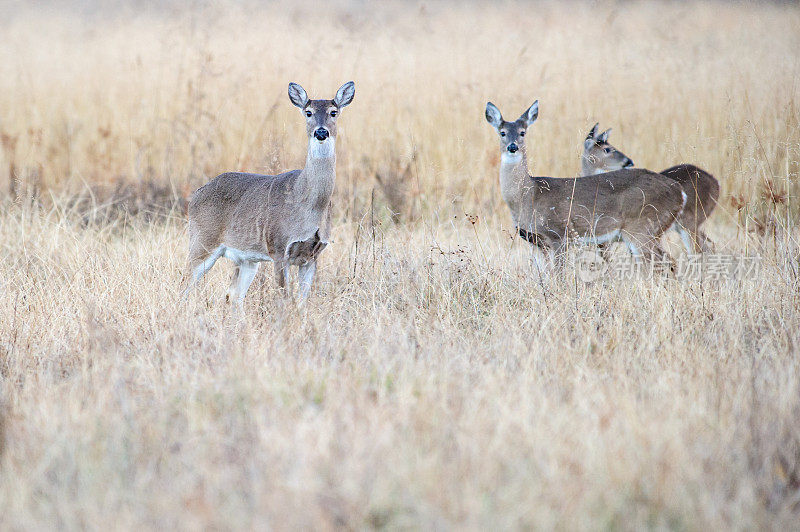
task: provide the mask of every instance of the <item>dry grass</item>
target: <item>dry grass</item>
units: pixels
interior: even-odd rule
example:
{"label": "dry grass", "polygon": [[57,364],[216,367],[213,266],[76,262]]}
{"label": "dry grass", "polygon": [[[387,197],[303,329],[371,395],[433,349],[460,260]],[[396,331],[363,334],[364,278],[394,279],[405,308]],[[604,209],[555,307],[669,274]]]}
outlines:
{"label": "dry grass", "polygon": [[[432,528],[794,528],[800,518],[800,254],[797,203],[800,162],[800,9],[770,4],[380,4],[351,3],[314,9],[283,4],[256,8],[219,3],[188,11],[178,8],[108,11],[98,6],[81,14],[8,5],[0,52],[0,123],[7,194],[0,215],[0,504],[0,528]],[[596,120],[615,130],[611,141],[642,165],[656,170],[681,161],[697,163],[720,177],[724,198],[707,231],[724,253],[763,257],[756,279],[690,281],[649,279],[582,284],[570,273],[539,278],[526,247],[508,237],[508,215],[497,186],[498,148],[482,111],[487,98],[514,116],[537,98],[541,115],[530,136],[534,174],[576,175],[582,136]],[[334,235],[306,310],[284,307],[269,276],[260,275],[250,292],[244,321],[235,319],[221,299],[231,268],[218,266],[186,306],[178,305],[186,238],[181,202],[189,191],[224,169],[272,172],[294,167],[303,159],[302,122],[286,98],[286,81],[299,81],[314,95],[329,97],[347,79],[356,80],[356,100],[341,116]]]}

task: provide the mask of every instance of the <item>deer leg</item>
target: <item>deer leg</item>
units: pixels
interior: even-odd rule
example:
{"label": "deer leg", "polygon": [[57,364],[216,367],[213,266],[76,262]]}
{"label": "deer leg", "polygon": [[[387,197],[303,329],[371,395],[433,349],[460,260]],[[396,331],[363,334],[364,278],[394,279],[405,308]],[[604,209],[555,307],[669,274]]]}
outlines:
{"label": "deer leg", "polygon": [[598,250],[603,261],[607,263],[610,262],[610,253],[611,253],[610,249],[611,243],[609,242],[605,242],[597,245]]}
{"label": "deer leg", "polygon": [[241,308],[245,296],[258,270],[260,263],[258,262],[244,261],[238,267],[236,294],[236,298],[237,306]]}
{"label": "deer leg", "polygon": [[283,263],[277,260],[274,264],[276,281],[280,289],[281,288],[285,288],[285,281],[284,270],[283,272],[284,267]]}
{"label": "deer leg", "polygon": [[637,262],[642,259],[643,255],[638,245],[633,241],[629,235],[622,233],[621,238],[624,243],[627,247],[632,256],[636,259]]}
{"label": "deer leg", "polygon": [[299,270],[298,274],[300,287],[299,292],[299,296],[301,303],[305,301],[308,296],[309,291],[314,279],[316,271],[316,260],[311,260],[306,263],[299,266]]}
{"label": "deer leg", "polygon": [[223,246],[220,246],[194,266],[192,273],[192,278],[189,284],[184,291],[181,299],[186,300],[190,291],[199,281],[214,265],[224,252]]}
{"label": "deer leg", "polygon": [[546,252],[551,263],[555,271],[563,271],[566,265],[567,251],[566,243],[564,241],[552,239],[546,240],[543,239],[542,249]]}
{"label": "deer leg", "polygon": [[701,248],[698,241],[696,233],[687,229],[684,225],[676,221],[672,226],[676,232],[680,235],[683,244],[688,254],[697,254]]}
{"label": "deer leg", "polygon": [[279,288],[283,289],[286,295],[290,297],[292,296],[292,291],[289,267],[289,264],[285,261],[275,261],[275,272],[276,278]]}
{"label": "deer leg", "polygon": [[237,264],[234,268],[234,270],[230,285],[226,294],[225,298],[227,303],[235,301],[237,297],[238,293],[237,288],[239,280],[240,270],[239,266]]}
{"label": "deer leg", "polygon": [[559,247],[551,252],[551,257],[553,261],[556,270],[561,271],[565,270],[567,254],[566,249],[562,246]]}
{"label": "deer leg", "polygon": [[676,272],[676,265],[674,260],[663,248],[658,240],[654,240],[652,247],[652,253],[653,257],[659,264],[668,266],[669,272],[674,275]]}
{"label": "deer leg", "polygon": [[700,228],[697,218],[693,218],[689,223],[676,223],[675,228],[680,234],[685,247],[689,253],[700,253],[713,252],[713,243]]}
{"label": "deer leg", "polygon": [[[544,255],[549,252],[548,248],[541,240],[534,240],[532,241],[523,235],[531,244],[530,248],[531,250],[531,254],[530,258],[532,267],[534,267],[539,274],[540,278],[545,270],[550,268],[546,265],[547,260]],[[524,234],[521,231],[520,234]]]}
{"label": "deer leg", "polygon": [[675,264],[672,258],[663,248],[658,239],[653,239],[645,243],[642,243],[640,247],[643,257],[650,265],[652,273],[656,271],[656,267],[660,272],[662,267],[666,266],[671,273],[675,274]]}
{"label": "deer leg", "polygon": [[713,241],[709,238],[707,236],[702,230],[698,229],[695,234],[698,247],[704,253],[714,253],[714,245]]}

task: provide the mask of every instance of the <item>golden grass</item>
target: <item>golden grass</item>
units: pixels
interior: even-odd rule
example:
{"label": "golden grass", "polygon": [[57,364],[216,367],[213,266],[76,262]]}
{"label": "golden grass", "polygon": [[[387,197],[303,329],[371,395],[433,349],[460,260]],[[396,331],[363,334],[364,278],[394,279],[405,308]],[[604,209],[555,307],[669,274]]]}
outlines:
{"label": "golden grass", "polygon": [[[67,12],[10,6],[0,50],[2,165],[15,173],[0,218],[0,376],[0,528],[61,528],[626,528],[728,529],[796,526],[800,515],[800,294],[797,197],[800,166],[800,9],[769,4],[407,4],[243,7],[224,3],[192,11],[179,9]],[[538,97],[542,111],[529,136],[533,174],[576,175],[581,139],[596,120],[615,130],[610,140],[643,166],[657,170],[678,162],[693,162],[719,176],[724,197],[707,230],[722,253],[763,257],[756,278],[694,282],[660,278],[583,284],[571,272],[539,278],[526,245],[510,240],[507,209],[499,196],[497,140],[482,115],[488,98],[513,117]],[[346,79],[356,80],[356,99],[341,116],[334,235],[305,310],[284,306],[269,275],[258,275],[239,321],[222,300],[231,267],[218,265],[186,305],[180,305],[186,237],[179,199],[220,171],[234,169],[274,172],[301,165],[305,146],[301,119],[285,97],[288,80],[300,81],[313,97],[329,97]],[[99,216],[103,203],[119,200],[120,190],[129,191],[124,208],[133,213],[161,208],[159,216]]]}

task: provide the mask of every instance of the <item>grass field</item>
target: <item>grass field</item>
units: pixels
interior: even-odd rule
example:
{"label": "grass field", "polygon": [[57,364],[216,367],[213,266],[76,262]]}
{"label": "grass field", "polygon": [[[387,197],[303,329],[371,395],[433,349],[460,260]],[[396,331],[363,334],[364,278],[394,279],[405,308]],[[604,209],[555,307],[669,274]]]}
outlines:
{"label": "grass field", "polygon": [[[313,6],[211,2],[184,7],[135,3],[35,7],[3,2],[0,47],[0,377],[0,529],[333,529],[396,528],[453,529],[788,529],[800,523],[800,31],[800,7],[765,3],[369,3],[354,1]],[[755,275],[691,280],[660,277],[582,282],[573,271],[539,276],[526,243],[511,239],[510,218],[498,188],[499,147],[482,113],[487,99],[514,117],[539,98],[540,116],[527,138],[533,175],[576,176],[582,141],[594,121],[615,129],[610,140],[642,166],[656,171],[679,162],[694,162],[719,177],[723,196],[706,229],[721,256],[759,258]],[[303,119],[285,95],[288,81],[300,82],[312,97],[331,98],[343,81],[356,82],[356,97],[340,116],[333,235],[306,308],[283,304],[270,274],[257,277],[240,320],[222,299],[232,268],[220,262],[185,305],[177,301],[186,279],[185,199],[191,191],[226,169],[273,173],[302,166],[306,147]],[[670,252],[682,255],[678,240],[670,236]]]}

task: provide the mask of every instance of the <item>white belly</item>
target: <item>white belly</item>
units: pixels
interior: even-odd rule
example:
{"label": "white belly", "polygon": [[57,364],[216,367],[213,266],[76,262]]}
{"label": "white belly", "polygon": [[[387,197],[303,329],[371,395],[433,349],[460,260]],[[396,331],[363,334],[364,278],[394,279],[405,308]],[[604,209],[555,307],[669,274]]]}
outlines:
{"label": "white belly", "polygon": [[244,251],[222,245],[223,250],[222,255],[237,264],[241,264],[247,262],[254,262],[271,261],[272,259],[270,256],[263,253],[252,251]]}
{"label": "white belly", "polygon": [[620,230],[618,229],[601,235],[585,236],[576,238],[577,241],[583,244],[591,244],[596,245],[620,241],[621,239],[620,234]]}

